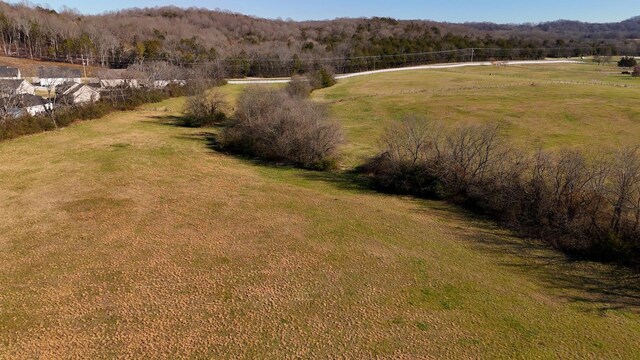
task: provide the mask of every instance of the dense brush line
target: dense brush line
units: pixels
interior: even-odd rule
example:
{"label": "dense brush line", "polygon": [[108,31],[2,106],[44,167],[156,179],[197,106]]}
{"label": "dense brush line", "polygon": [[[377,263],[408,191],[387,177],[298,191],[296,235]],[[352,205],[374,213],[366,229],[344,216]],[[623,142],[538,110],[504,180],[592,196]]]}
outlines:
{"label": "dense brush line", "polygon": [[107,93],[103,93],[101,100],[95,103],[57,107],[52,111],[34,116],[27,114],[19,117],[5,116],[0,118],[0,141],[16,138],[21,136],[53,130],[67,126],[77,121],[97,119],[116,111],[132,110],[143,104],[157,102],[173,97],[182,96],[187,92],[185,87],[170,85],[163,89],[132,89],[128,88],[114,89]]}
{"label": "dense brush line", "polygon": [[342,129],[339,124],[330,120],[328,108],[322,104],[313,102],[305,97],[306,89],[291,84],[288,89],[282,90],[256,87],[247,89],[239,96],[235,116],[221,134],[219,143],[226,150],[271,161],[291,164],[303,168],[318,170],[328,170],[336,167],[339,147],[343,141]]}
{"label": "dense brush line", "polygon": [[451,130],[421,118],[414,117],[406,119],[387,130],[383,140],[384,150],[361,168],[372,180],[375,186],[385,191],[449,200],[494,217],[522,234],[538,238],[570,254],[606,261],[614,261],[640,267],[640,151],[638,147],[621,150],[610,156],[602,156],[595,159],[573,150],[555,152],[539,151],[532,154],[517,150],[504,141],[495,126],[466,126]]}

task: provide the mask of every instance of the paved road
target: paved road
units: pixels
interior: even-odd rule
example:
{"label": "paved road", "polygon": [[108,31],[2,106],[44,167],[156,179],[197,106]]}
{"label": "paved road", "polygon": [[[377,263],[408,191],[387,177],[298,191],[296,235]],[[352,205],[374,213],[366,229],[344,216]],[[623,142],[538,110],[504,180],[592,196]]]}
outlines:
{"label": "paved road", "polygon": [[[425,65],[410,67],[386,69],[347,74],[336,75],[335,79],[343,79],[360,76],[364,76],[374,74],[392,72],[417,70],[438,69],[454,68],[474,66],[490,66],[494,64],[491,62],[468,62],[464,63],[452,63]],[[276,78],[272,79],[260,78],[248,78],[244,79],[232,79],[228,80],[228,84],[234,85],[257,84],[280,84],[290,82],[290,78]],[[512,65],[537,65],[560,64],[581,64],[584,62],[572,60],[528,60],[526,61],[515,61],[501,62],[500,64],[505,66]]]}

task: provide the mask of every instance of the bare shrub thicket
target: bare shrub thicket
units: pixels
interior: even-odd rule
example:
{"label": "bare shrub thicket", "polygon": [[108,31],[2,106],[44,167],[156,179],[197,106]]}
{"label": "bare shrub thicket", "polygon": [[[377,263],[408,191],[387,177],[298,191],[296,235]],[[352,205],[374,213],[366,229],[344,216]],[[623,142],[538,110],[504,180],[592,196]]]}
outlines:
{"label": "bare shrub thicket", "polygon": [[292,97],[285,91],[258,87],[245,90],[239,97],[234,122],[222,132],[221,145],[230,150],[270,160],[286,162],[300,167],[320,170],[335,167],[338,149],[342,141],[342,133],[339,125],[329,120],[326,107],[308,100]]}
{"label": "bare shrub thicket", "polygon": [[170,63],[162,61],[152,61],[148,62],[131,64],[124,73],[123,77],[127,79],[135,79],[140,82],[140,84],[148,88],[155,89],[159,89],[165,87],[167,82],[178,80],[184,80],[187,78],[188,74],[187,70],[182,67],[170,64]]}
{"label": "bare shrub thicket", "polygon": [[310,83],[307,78],[302,76],[297,75],[292,77],[286,88],[286,92],[292,97],[301,99],[308,98],[313,90]]}
{"label": "bare shrub thicket", "polygon": [[607,261],[619,261],[640,265],[640,150],[636,148],[625,149],[611,156],[597,159],[588,158],[580,152],[567,150],[526,154],[515,150],[503,142],[495,126],[467,126],[445,131],[442,126],[420,118],[407,118],[388,129],[382,140],[383,152],[365,164],[363,169],[378,187],[387,191],[449,200],[493,216],[526,235],[535,236],[566,252]]}
{"label": "bare shrub thicket", "polygon": [[336,78],[335,80],[334,70],[326,66],[310,72],[306,74],[306,76],[311,87],[314,90],[330,87],[336,84]]}
{"label": "bare shrub thicket", "polygon": [[226,80],[227,75],[224,63],[218,59],[217,60],[206,62],[199,66],[193,67],[191,78],[198,78],[205,79],[214,86],[218,86],[226,84]]}
{"label": "bare shrub thicket", "polygon": [[301,99],[308,98],[313,90],[315,90],[330,87],[336,84],[336,80],[333,74],[333,71],[324,67],[317,70],[301,75],[294,75],[285,89],[290,96]]}
{"label": "bare shrub thicket", "polygon": [[199,93],[189,96],[186,100],[183,111],[184,113],[184,125],[191,127],[199,127],[222,123],[226,118],[225,111],[227,107],[227,102],[224,94],[214,89],[215,90],[203,90]]}

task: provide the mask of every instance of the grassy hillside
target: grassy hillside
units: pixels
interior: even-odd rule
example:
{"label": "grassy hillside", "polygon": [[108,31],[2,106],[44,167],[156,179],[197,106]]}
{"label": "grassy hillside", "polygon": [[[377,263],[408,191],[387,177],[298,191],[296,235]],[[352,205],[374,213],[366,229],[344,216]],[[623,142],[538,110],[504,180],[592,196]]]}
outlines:
{"label": "grassy hillside", "polygon": [[[598,264],[572,262],[554,252],[519,239],[441,203],[376,194],[360,188],[342,176],[267,166],[211,151],[204,130],[174,126],[181,100],[173,100],[56,131],[0,143],[0,330],[0,358],[109,357],[306,357],[509,358],[640,358],[640,321],[638,276]],[[420,76],[434,86],[455,87],[461,84],[446,77],[477,83],[484,75],[453,72],[405,75],[392,85],[382,77],[351,80],[325,92],[348,126],[350,139],[366,153],[370,143],[364,131],[376,129],[393,109],[398,84],[404,81],[419,89],[431,89],[411,77]],[[424,93],[414,99],[440,99],[451,104],[463,104],[460,97]],[[382,94],[376,98],[354,98],[366,90],[357,84]],[[431,109],[458,116],[456,110],[429,102]],[[522,99],[531,94],[518,87],[515,95]],[[367,114],[359,115],[355,106],[370,108]],[[505,101],[514,101],[501,89]],[[505,77],[498,84],[514,81]],[[347,100],[336,102],[341,93]]]}
{"label": "grassy hillside", "polygon": [[496,122],[501,124],[503,132],[514,139],[518,145],[532,148],[539,147],[545,148],[574,147],[593,149],[593,144],[598,144],[597,150],[617,147],[626,144],[640,144],[640,79],[620,75],[620,69],[610,66],[584,65],[547,65],[543,66],[522,66],[466,68],[391,73],[341,80],[338,85],[315,93],[316,98],[330,103],[335,117],[345,125],[350,143],[346,162],[352,166],[376,151],[376,141],[388,123],[406,114],[422,114],[449,124],[464,122]]}
{"label": "grassy hillside", "polygon": [[[83,71],[83,68],[82,64],[72,64],[60,62],[52,62],[11,57],[0,56],[0,65],[19,68],[21,71],[22,77],[38,77],[38,68],[42,66],[47,67],[63,68],[67,69]],[[87,77],[95,76],[100,69],[90,66],[86,67]]]}

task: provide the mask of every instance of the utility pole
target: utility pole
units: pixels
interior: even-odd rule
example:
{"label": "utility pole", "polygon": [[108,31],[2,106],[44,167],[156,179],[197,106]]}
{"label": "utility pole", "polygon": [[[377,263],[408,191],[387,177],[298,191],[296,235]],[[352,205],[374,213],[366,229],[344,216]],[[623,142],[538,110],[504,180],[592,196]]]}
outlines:
{"label": "utility pole", "polygon": [[83,54],[81,55],[83,68],[84,78],[87,78],[86,70],[86,66],[84,56]]}
{"label": "utility pole", "polygon": [[473,48],[471,48],[471,62],[475,61],[474,60],[474,55],[475,49]]}

